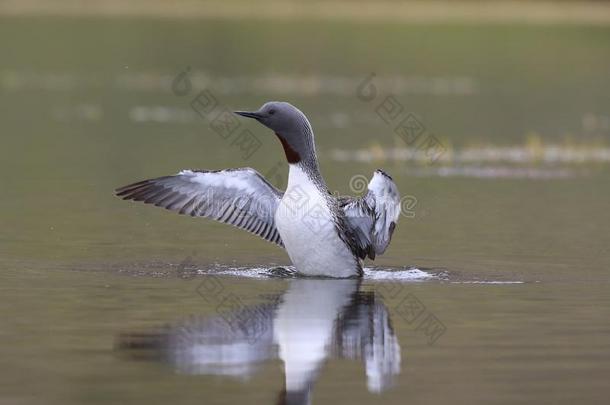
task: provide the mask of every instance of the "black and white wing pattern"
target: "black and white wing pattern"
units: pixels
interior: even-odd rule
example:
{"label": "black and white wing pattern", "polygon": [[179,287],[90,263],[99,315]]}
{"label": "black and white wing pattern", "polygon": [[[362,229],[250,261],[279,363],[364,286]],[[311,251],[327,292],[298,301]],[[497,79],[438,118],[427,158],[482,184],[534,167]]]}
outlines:
{"label": "black and white wing pattern", "polygon": [[195,170],[184,170],[175,175],[146,180],[122,187],[116,190],[117,195],[125,200],[139,201],[193,216],[200,216],[227,223],[248,231],[278,245],[283,246],[280,235],[275,225],[275,214],[283,193],[270,184],[256,171],[250,168],[240,168],[215,171]]}
{"label": "black and white wing pattern", "polygon": [[339,197],[339,204],[345,213],[347,222],[356,244],[356,254],[362,259],[368,257],[373,260],[377,255],[384,253],[389,244],[400,214],[400,196],[396,185],[390,176],[381,170],[376,170],[368,186],[368,193],[362,197]]}

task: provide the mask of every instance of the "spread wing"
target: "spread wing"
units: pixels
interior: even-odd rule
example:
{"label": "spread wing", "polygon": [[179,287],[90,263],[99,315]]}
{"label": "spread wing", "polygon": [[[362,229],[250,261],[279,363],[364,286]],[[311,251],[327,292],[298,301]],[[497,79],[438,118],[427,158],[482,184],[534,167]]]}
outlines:
{"label": "spread wing", "polygon": [[215,171],[201,171],[184,170],[175,175],[146,180],[122,187],[116,190],[117,195],[125,200],[140,201],[184,214],[209,218],[244,229],[278,245],[283,246],[280,235],[275,225],[275,213],[283,193],[278,190],[269,183],[256,171],[250,168],[240,168]]}
{"label": "spread wing", "polygon": [[383,254],[389,244],[400,214],[400,196],[395,183],[386,173],[377,169],[368,185],[368,193],[362,197],[341,197],[339,203],[346,215],[347,222],[357,244],[357,253],[361,259],[368,257],[373,259],[379,254]]}

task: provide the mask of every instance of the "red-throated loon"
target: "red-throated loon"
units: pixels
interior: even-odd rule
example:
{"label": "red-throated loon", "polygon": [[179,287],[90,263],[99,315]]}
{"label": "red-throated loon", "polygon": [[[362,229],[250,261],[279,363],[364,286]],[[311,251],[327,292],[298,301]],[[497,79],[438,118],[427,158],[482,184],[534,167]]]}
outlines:
{"label": "red-throated loon", "polygon": [[175,175],[146,180],[122,187],[116,190],[118,196],[126,200],[142,201],[193,216],[201,216],[227,223],[254,233],[267,240],[285,248],[298,273],[309,276],[352,277],[362,276],[362,260],[368,257],[372,259],[384,252],[389,244],[400,213],[400,197],[393,179],[381,170],[376,170],[368,186],[368,193],[362,197],[335,197],[329,191],[320,173],[315,150],[313,130],[306,116],[297,108],[286,102],[268,102],[255,112],[235,111],[239,115],[255,119],[272,130],[280,140],[290,167],[287,190],[283,192],[275,188],[256,171],[250,168],[229,169],[216,171],[200,170],[184,170]]}

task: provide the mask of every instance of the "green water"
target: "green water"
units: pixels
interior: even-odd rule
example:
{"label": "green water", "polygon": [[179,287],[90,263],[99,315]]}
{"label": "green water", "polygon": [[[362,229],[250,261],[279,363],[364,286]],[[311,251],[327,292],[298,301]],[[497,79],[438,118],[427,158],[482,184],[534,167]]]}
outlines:
{"label": "green water", "polygon": [[[253,109],[268,99],[283,99],[299,106],[312,119],[323,172],[331,189],[348,194],[351,175],[369,174],[380,165],[392,174],[401,192],[417,197],[413,218],[402,217],[389,250],[374,265],[390,268],[419,267],[443,279],[404,284],[402,292],[414,294],[447,329],[434,344],[402,316],[398,300],[384,293],[385,284],[366,278],[359,290],[373,293],[386,309],[400,347],[401,368],[391,387],[379,394],[368,391],[362,360],[329,355],[313,379],[312,403],[555,403],[604,403],[610,371],[610,234],[610,171],[606,162],[532,164],[545,170],[574,170],[569,178],[489,178],[413,175],[421,166],[402,162],[338,162],[330,150],[404,147],[375,111],[377,104],[356,98],[358,84],[374,71],[380,99],[394,93],[407,112],[414,112],[449,151],[480,144],[498,146],[524,145],[533,135],[545,144],[608,146],[610,134],[610,29],[602,27],[413,25],[304,22],[243,22],[14,18],[0,20],[0,180],[3,188],[0,203],[0,312],[0,403],[211,403],[275,403],[284,388],[284,365],[277,357],[263,361],[247,379],[184,373],[153,355],[138,361],[116,347],[125,333],[179,324],[189,317],[217,317],[217,302],[204,299],[196,290],[205,276],[179,277],[187,256],[195,268],[213,271],[219,266],[260,267],[289,264],[281,249],[226,225],[184,217],[155,208],[122,201],[113,196],[113,188],[138,180],[170,174],[184,168],[254,167],[282,187],[286,179],[280,147],[270,133],[254,123],[244,124],[261,140],[261,147],[246,160],[238,148],[212,131],[204,118],[192,115],[189,104],[195,92],[208,88],[227,109]],[[291,280],[221,276],[224,288],[239,297],[245,306],[259,305],[295,291]],[[172,93],[171,80],[188,66],[193,76],[193,93],[181,97]],[[512,281],[520,284],[476,284],[472,281]],[[408,83],[402,87],[391,85],[397,76]]]}

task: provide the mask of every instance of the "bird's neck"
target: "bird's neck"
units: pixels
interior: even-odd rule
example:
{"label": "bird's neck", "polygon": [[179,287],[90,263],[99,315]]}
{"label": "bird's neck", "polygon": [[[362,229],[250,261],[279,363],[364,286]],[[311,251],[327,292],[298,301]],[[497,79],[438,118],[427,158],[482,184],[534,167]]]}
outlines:
{"label": "bird's neck", "polygon": [[[297,144],[290,144],[282,134],[276,134],[282,144],[286,158],[290,166],[289,185],[292,177],[293,183],[299,179],[298,181],[304,181],[308,179],[322,189],[326,189],[326,185],[321,175],[315,148],[313,132],[310,125],[304,125],[296,135],[290,137],[290,139],[297,140]],[[306,177],[302,176],[303,173]]]}
{"label": "bird's neck", "polygon": [[299,171],[304,173],[310,181],[316,184],[320,188],[324,190],[326,189],[326,184],[322,176],[320,171],[318,161],[314,151],[310,156],[306,156],[300,161],[296,163],[290,164],[290,172],[294,172],[293,167]]}
{"label": "bird's neck", "polygon": [[316,195],[323,194],[326,187],[321,176],[314,173],[301,163],[294,163],[289,165],[289,171],[287,187],[287,192],[303,193],[307,194],[308,199],[314,196],[308,193],[313,193]]}

